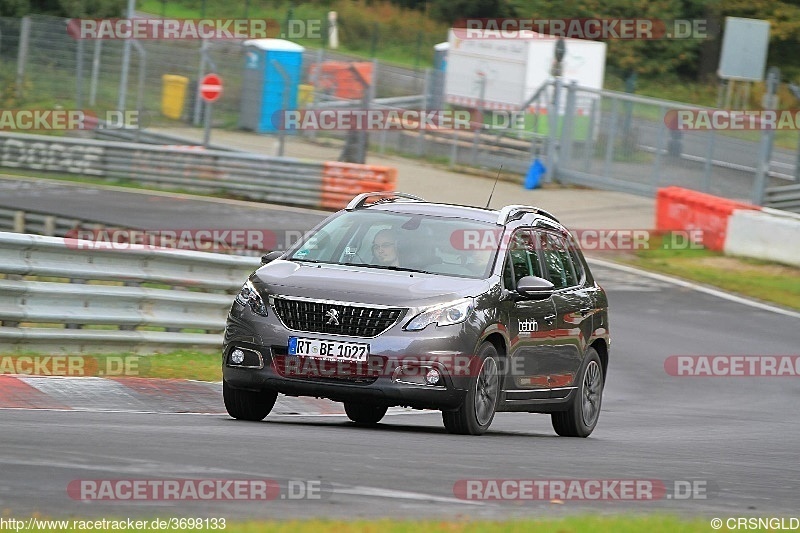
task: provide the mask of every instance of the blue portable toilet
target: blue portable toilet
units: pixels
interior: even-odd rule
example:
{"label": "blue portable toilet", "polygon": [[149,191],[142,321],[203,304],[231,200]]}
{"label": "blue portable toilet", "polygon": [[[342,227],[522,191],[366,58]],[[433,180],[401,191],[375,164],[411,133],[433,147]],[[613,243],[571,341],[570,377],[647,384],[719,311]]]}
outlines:
{"label": "blue portable toilet", "polygon": [[[273,120],[276,113],[285,109],[292,110],[297,109],[298,86],[301,80],[302,63],[304,47],[290,41],[279,39],[255,39],[244,42],[245,58],[239,123],[239,127],[261,133],[274,132],[278,130],[281,122]],[[290,79],[288,85],[288,101],[285,102],[286,81],[281,73],[281,68]]]}

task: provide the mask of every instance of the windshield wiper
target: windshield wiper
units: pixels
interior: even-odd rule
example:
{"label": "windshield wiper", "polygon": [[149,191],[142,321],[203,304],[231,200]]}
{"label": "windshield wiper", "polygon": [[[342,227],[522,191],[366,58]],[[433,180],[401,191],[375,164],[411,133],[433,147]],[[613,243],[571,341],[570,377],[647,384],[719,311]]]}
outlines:
{"label": "windshield wiper", "polygon": [[353,266],[358,266],[390,270],[396,271],[411,272],[419,273],[432,274],[432,272],[405,267],[390,265],[380,265],[364,263],[343,263],[344,265]]}
{"label": "windshield wiper", "polygon": [[305,262],[321,264],[334,264],[324,261],[310,259],[294,258],[289,258],[288,260],[292,261]]}

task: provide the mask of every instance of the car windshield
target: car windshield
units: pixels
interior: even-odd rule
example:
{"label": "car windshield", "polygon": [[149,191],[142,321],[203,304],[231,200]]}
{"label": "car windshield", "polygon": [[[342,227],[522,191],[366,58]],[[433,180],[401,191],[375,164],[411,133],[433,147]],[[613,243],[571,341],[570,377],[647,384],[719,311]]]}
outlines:
{"label": "car windshield", "polygon": [[481,279],[489,276],[495,259],[499,228],[493,224],[466,219],[415,214],[392,213],[381,211],[355,211],[345,213],[332,219],[290,250],[288,259],[323,263],[356,265],[395,270],[429,273]]}

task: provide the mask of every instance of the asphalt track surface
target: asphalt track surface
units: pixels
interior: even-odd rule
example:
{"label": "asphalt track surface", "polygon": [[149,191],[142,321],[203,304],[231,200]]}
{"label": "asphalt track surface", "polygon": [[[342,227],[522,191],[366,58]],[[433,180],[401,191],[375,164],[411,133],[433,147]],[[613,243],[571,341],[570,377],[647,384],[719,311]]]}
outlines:
{"label": "asphalt track surface", "polygon": [[[9,516],[24,517],[36,511],[45,515],[106,518],[167,516],[283,519],[316,517],[467,517],[501,519],[517,516],[563,515],[571,513],[666,512],[724,518],[739,516],[797,516],[800,512],[800,428],[796,422],[800,383],[797,377],[673,377],[666,373],[663,362],[671,355],[797,355],[799,316],[777,313],[630,272],[595,265],[592,271],[609,293],[613,342],[602,413],[597,429],[589,439],[557,438],[546,415],[499,413],[487,435],[476,437],[447,435],[438,412],[397,412],[372,429],[357,428],[343,416],[273,413],[260,423],[237,422],[222,414],[182,414],[118,410],[2,409],[0,415],[0,509]],[[537,479],[658,480],[671,490],[674,480],[700,482],[708,489],[697,498],[666,497],[653,501],[589,501],[583,500],[465,501],[453,492],[458,481],[476,479]],[[74,480],[158,479],[272,479],[281,492],[271,501],[76,501],[66,490]],[[289,487],[305,482],[319,485],[319,499],[289,499]],[[254,220],[232,203],[224,209],[232,219]],[[209,228],[217,211],[208,211],[203,225]],[[303,217],[306,228],[313,221],[304,213]]]}

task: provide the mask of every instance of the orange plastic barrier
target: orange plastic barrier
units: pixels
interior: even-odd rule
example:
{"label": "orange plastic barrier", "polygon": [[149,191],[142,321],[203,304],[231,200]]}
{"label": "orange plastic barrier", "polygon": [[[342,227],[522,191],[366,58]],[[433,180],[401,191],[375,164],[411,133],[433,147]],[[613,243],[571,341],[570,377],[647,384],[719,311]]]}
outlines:
{"label": "orange plastic barrier", "polygon": [[373,62],[359,62],[327,61],[320,63],[312,64],[309,73],[309,77],[316,80],[316,91],[332,95],[339,98],[354,99],[362,98],[364,91],[364,87],[350,68],[352,65],[368,85],[372,84],[373,68]]}
{"label": "orange plastic barrier", "polygon": [[719,197],[688,189],[673,186],[659,189],[656,198],[656,229],[660,231],[687,230],[701,230],[703,235],[702,244],[710,250],[723,251],[727,231],[728,219],[734,210],[742,209],[761,210],[759,206]]}
{"label": "orange plastic barrier", "polygon": [[363,192],[396,191],[397,169],[390,167],[334,162],[323,163],[321,207],[341,209],[355,196]]}

